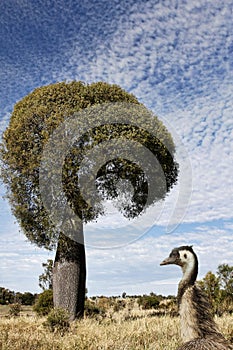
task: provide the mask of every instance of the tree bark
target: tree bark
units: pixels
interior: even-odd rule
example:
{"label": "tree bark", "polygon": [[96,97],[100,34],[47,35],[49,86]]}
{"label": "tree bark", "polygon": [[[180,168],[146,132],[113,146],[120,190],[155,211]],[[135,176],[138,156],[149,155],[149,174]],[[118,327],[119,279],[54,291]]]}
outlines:
{"label": "tree bark", "polygon": [[[70,320],[74,320],[76,318],[82,318],[84,313],[85,294],[86,274],[86,269],[85,248],[83,238],[83,225],[80,225],[78,235],[79,239],[78,242],[83,242],[83,244],[77,242],[61,233],[59,239],[55,259],[53,271],[53,292],[54,306],[65,309],[70,314]],[[81,236],[82,240],[79,240]]]}

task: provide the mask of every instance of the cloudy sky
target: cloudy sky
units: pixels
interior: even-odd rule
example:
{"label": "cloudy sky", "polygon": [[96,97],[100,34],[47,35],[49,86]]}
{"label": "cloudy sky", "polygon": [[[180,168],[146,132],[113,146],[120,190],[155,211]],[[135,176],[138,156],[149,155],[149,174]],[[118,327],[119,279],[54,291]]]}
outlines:
{"label": "cloudy sky", "polygon": [[[177,157],[181,164],[181,173],[179,182],[166,199],[144,217],[147,227],[137,220],[131,227],[108,205],[108,213],[96,226],[90,225],[86,228],[88,277],[87,286],[90,295],[109,295],[150,293],[176,294],[180,273],[177,267],[160,267],[159,263],[173,247],[185,244],[193,244],[200,261],[199,278],[203,277],[208,270],[215,272],[220,263],[233,264],[233,156],[233,25],[233,1],[183,0],[158,1],[132,0],[127,1],[117,0],[80,1],[70,0],[40,0],[36,2],[29,0],[1,0],[0,5],[0,80],[0,133],[7,127],[14,104],[37,87],[60,81],[81,80],[85,82],[104,81],[118,84],[127,91],[133,93],[149,109],[160,118],[170,131],[177,145]],[[8,204],[2,197],[6,191],[1,185],[0,219],[0,285],[18,291],[39,292],[38,276],[42,271],[41,263],[55,255],[30,244],[19,230]],[[130,239],[123,241],[120,248],[107,239],[112,229],[119,234],[128,229]],[[94,244],[93,232],[103,239]],[[107,245],[102,243],[106,237]]]}

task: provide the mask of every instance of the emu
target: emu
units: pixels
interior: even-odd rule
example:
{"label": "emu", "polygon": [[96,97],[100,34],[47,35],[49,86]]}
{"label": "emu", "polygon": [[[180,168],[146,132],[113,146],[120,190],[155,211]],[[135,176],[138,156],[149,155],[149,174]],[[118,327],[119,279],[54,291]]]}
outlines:
{"label": "emu", "polygon": [[198,274],[198,260],[196,255],[191,246],[181,246],[172,250],[168,258],[162,261],[160,265],[176,264],[182,268],[183,275],[178,287],[178,302],[180,319],[181,335],[184,344],[176,350],[233,350],[233,346],[229,343],[226,340],[218,330],[213,318],[211,308],[207,299],[207,297],[195,282]]}

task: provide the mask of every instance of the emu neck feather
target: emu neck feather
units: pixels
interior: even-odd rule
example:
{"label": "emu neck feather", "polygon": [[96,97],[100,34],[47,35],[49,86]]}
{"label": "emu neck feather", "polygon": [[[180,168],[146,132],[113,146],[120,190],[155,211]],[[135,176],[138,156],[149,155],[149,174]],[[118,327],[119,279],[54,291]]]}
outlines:
{"label": "emu neck feather", "polygon": [[180,315],[181,328],[182,332],[181,335],[184,342],[194,339],[198,337],[204,337],[208,336],[217,335],[222,338],[213,319],[211,308],[202,290],[200,289],[194,284],[194,285],[183,287],[185,286],[181,286],[182,290],[182,295],[180,295],[179,311]]}
{"label": "emu neck feather", "polygon": [[182,297],[179,309],[180,316],[181,332],[181,336],[183,341],[185,342],[193,339],[198,337],[199,335],[198,324],[197,315],[193,302],[192,288],[187,288]]}

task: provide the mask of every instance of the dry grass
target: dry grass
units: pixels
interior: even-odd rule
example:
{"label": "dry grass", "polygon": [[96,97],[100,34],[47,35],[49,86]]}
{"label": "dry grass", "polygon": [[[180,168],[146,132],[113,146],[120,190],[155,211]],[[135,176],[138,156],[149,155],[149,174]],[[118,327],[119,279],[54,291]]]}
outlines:
{"label": "dry grass", "polygon": [[[118,313],[112,318],[107,317],[98,320],[89,318],[72,323],[70,330],[63,335],[59,333],[51,333],[42,325],[46,319],[29,316],[21,316],[17,318],[10,318],[2,317],[0,320],[0,349],[5,350],[79,350],[137,350],[141,349],[166,350],[175,350],[180,343],[178,318],[172,318],[168,316],[164,316],[160,317],[156,316],[144,316],[140,318],[128,319],[124,313]],[[233,316],[224,316],[224,318],[218,318],[217,321],[221,330],[229,340],[233,335]]]}
{"label": "dry grass", "polygon": [[2,350],[14,350],[18,349],[23,350],[51,350],[70,349],[85,350],[83,349],[97,350],[104,349],[119,350],[156,349],[175,349],[178,343],[178,331],[177,322],[168,317],[156,318],[146,318],[135,320],[124,320],[117,322],[107,319],[102,320],[101,322],[93,319],[85,319],[81,321],[73,323],[69,332],[62,336],[58,333],[50,333],[43,325],[43,319],[29,318],[22,317],[15,319],[6,319],[0,321],[0,342]]}

